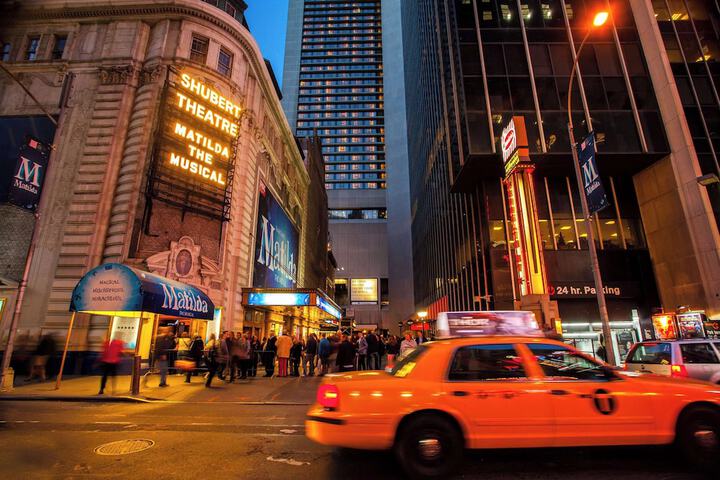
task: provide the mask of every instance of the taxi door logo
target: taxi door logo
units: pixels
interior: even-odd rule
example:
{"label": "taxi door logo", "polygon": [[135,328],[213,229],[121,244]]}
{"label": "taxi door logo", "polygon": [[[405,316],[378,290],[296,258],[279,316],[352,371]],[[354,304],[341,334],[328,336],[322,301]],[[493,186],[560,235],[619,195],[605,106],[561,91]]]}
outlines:
{"label": "taxi door logo", "polygon": [[593,394],[593,400],[596,410],[600,413],[604,415],[610,415],[615,412],[616,408],[616,401],[614,397],[606,390],[602,389],[597,389]]}

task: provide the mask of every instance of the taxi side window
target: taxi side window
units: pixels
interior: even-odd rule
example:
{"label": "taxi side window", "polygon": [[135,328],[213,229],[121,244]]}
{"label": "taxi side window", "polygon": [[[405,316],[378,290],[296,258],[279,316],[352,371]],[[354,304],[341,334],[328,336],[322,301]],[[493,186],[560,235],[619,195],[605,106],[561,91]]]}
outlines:
{"label": "taxi side window", "polygon": [[715,364],[719,363],[716,355],[712,347],[709,343],[703,342],[705,343],[694,343],[680,344],[680,346],[683,362],[689,364]]}
{"label": "taxi side window", "polygon": [[604,381],[608,380],[608,373],[602,366],[561,346],[546,344],[528,344],[527,346],[534,355],[545,376],[552,380],[581,380]]}
{"label": "taxi side window", "polygon": [[448,377],[450,381],[492,381],[511,380],[526,377],[521,358],[517,353],[512,344],[499,344],[495,345],[480,345],[461,347],[456,351]]}

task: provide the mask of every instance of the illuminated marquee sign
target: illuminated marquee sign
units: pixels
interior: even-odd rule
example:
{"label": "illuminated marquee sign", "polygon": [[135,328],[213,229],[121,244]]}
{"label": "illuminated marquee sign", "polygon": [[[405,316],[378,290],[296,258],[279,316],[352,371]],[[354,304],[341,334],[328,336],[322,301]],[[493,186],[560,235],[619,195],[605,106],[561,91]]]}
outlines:
{"label": "illuminated marquee sign", "polygon": [[193,208],[214,217],[227,219],[228,207],[226,197],[235,155],[243,108],[203,81],[187,73],[178,73],[166,84],[165,105],[162,116],[162,129],[156,150],[152,194],[179,206]]}
{"label": "illuminated marquee sign", "polygon": [[500,143],[506,177],[510,175],[520,166],[525,164],[529,164],[529,155],[527,135],[524,116],[516,116],[511,118],[507,126],[503,129],[500,139]]}

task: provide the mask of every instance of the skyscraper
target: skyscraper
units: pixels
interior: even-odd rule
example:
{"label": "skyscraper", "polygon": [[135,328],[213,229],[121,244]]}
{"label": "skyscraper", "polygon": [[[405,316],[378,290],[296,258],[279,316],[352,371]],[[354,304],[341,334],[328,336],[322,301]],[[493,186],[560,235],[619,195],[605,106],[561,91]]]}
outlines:
{"label": "skyscraper", "polygon": [[[518,308],[536,310],[549,328],[562,328],[565,339],[593,355],[601,342],[598,313],[588,255],[588,227],[595,232],[612,329],[612,341],[621,358],[629,342],[647,336],[652,310],[661,306],[668,310],[683,304],[706,310],[709,316],[718,316],[718,238],[709,198],[694,176],[714,171],[711,150],[707,145],[699,166],[688,145],[712,134],[712,120],[717,114],[708,73],[714,66],[714,44],[706,33],[708,15],[691,2],[705,45],[699,44],[686,11],[659,12],[663,36],[659,35],[650,2],[565,0],[420,0],[402,3],[408,139],[411,178],[412,226],[415,300],[418,307],[428,307],[431,318],[437,311]],[[576,138],[581,141],[593,130],[598,140],[597,165],[610,205],[588,219],[583,218],[567,133],[568,79],[578,47],[597,10],[611,8],[608,25],[594,32],[582,53],[573,90],[572,114]],[[711,132],[703,132],[703,122],[691,120],[692,140],[674,97],[671,72],[678,72],[688,65],[696,82],[705,82],[703,117]],[[669,66],[662,56],[662,38],[674,46],[671,21],[679,23],[685,43],[692,43],[692,59]],[[521,130],[526,136],[523,171],[514,168],[503,152]],[[688,109],[697,114],[699,108],[689,85],[684,90]]]}
{"label": "skyscraper", "polygon": [[[290,123],[300,138],[316,134],[321,138],[326,168],[325,179],[329,203],[330,227],[333,251],[338,263],[336,275],[336,299],[359,325],[391,326],[395,317],[403,317],[413,312],[409,289],[403,294],[402,282],[394,294],[390,279],[392,269],[409,276],[409,254],[399,255],[407,260],[407,267],[390,267],[389,258],[396,258],[391,251],[399,245],[388,245],[388,190],[384,86],[382,1],[378,0],[290,0],[283,85],[284,93],[283,105]],[[396,221],[409,214],[409,207],[396,216]]]}

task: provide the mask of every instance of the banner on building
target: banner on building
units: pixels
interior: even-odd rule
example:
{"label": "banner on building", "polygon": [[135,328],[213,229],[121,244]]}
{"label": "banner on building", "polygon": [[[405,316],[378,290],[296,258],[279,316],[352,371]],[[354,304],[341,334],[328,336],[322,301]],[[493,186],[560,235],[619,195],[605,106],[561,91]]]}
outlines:
{"label": "banner on building", "polygon": [[594,132],[590,132],[586,138],[577,145],[577,151],[584,191],[588,206],[589,212],[593,214],[603,209],[609,205],[604,188],[599,176],[596,159],[595,139]]}
{"label": "banner on building", "polygon": [[259,196],[259,201],[254,262],[253,287],[258,288],[293,288],[297,287],[299,232],[287,214],[271,193],[269,189],[261,185]]}
{"label": "banner on building", "polygon": [[39,204],[48,163],[50,147],[30,136],[21,147],[8,190],[8,202],[34,212]]}

